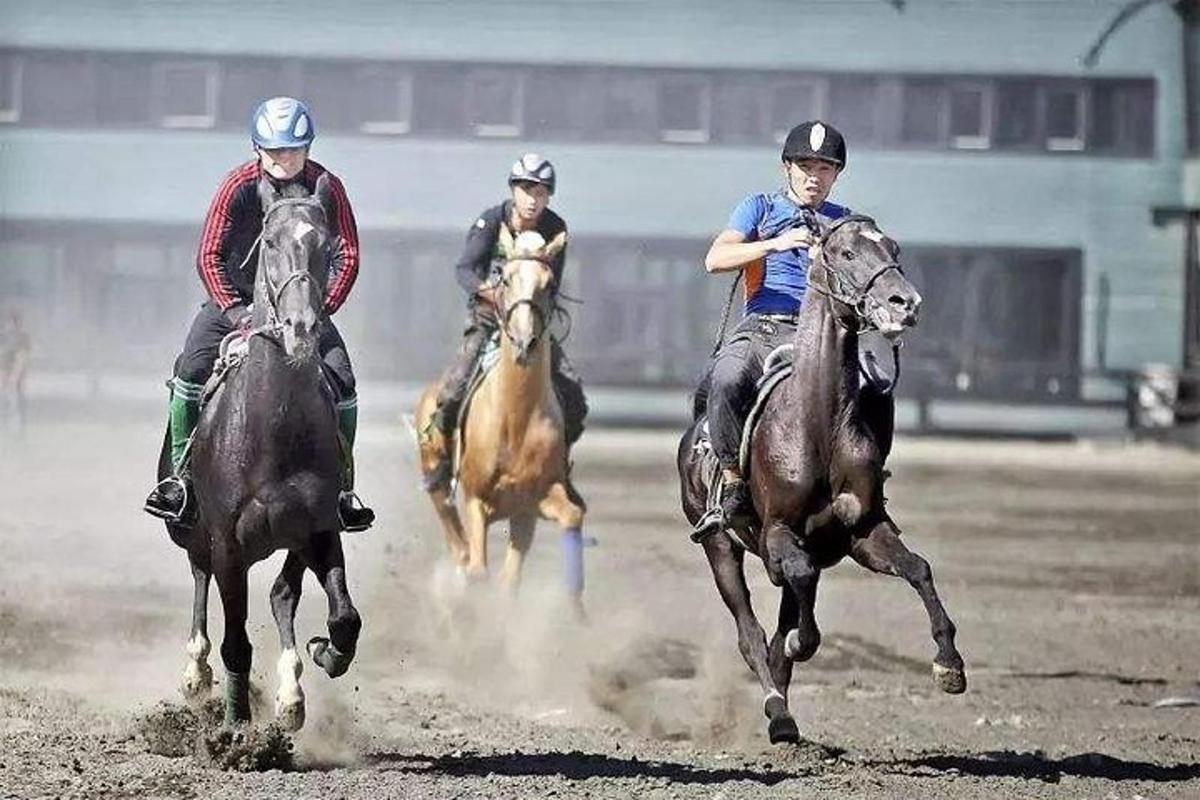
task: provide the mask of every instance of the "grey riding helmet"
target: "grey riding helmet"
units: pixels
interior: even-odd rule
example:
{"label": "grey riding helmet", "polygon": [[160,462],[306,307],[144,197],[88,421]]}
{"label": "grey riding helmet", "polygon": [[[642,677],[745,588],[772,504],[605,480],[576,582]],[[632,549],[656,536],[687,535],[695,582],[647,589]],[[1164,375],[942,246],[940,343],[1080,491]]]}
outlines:
{"label": "grey riding helmet", "polygon": [[532,183],[545,185],[552,196],[555,192],[556,177],[554,168],[550,161],[535,153],[526,153],[517,161],[513,164],[508,177],[508,183],[510,187],[517,183]]}
{"label": "grey riding helmet", "polygon": [[819,159],[844,168],[846,161],[846,146],[842,134],[834,127],[818,120],[803,123],[792,128],[785,141],[781,156],[783,161],[797,161],[805,159]]}

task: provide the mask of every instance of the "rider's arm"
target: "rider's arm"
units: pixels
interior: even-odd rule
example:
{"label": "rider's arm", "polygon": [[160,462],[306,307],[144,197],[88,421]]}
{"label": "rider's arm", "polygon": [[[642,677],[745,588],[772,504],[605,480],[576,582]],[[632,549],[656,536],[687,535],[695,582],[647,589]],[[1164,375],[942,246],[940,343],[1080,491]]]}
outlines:
{"label": "rider's arm", "polygon": [[197,271],[211,299],[223,311],[241,303],[237,292],[225,272],[229,267],[228,258],[234,221],[244,200],[244,188],[255,180],[253,172],[243,167],[230,172],[222,182],[209,208],[202,231],[197,257]]}
{"label": "rider's arm", "polygon": [[493,213],[494,208],[483,213],[468,231],[463,251],[456,265],[456,277],[459,284],[470,296],[476,295],[490,276],[492,258],[499,233],[500,213]]}
{"label": "rider's arm", "polygon": [[708,272],[715,273],[739,269],[769,254],[806,246],[810,243],[808,233],[803,229],[786,230],[774,238],[759,241],[758,236],[758,226],[767,210],[767,202],[764,195],[756,194],[746,198],[733,211],[727,228],[717,236],[705,257],[705,267]]}
{"label": "rider's arm", "polygon": [[343,184],[336,176],[327,172],[334,211],[333,218],[334,246],[331,270],[327,285],[325,304],[326,314],[333,315],[345,301],[357,278],[360,260],[359,242],[355,218]]}

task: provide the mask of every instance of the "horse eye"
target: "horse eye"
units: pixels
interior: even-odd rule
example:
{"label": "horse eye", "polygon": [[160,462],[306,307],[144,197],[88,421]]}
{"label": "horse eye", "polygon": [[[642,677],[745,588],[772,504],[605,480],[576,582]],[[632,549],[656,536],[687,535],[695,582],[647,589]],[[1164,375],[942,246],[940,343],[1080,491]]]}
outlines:
{"label": "horse eye", "polygon": [[856,258],[856,253],[851,250],[844,250],[842,254],[844,258],[848,260],[852,260]]}

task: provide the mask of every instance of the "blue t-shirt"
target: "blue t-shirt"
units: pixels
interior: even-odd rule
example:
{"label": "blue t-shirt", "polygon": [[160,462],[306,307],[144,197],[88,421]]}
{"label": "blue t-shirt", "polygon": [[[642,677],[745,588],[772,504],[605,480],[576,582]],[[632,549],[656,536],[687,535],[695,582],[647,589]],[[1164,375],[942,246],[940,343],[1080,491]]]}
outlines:
{"label": "blue t-shirt", "polygon": [[[807,249],[795,249],[779,253],[771,253],[745,267],[745,313],[797,314],[806,289],[809,258]],[[799,226],[805,210],[789,199],[784,192],[778,191],[770,194],[759,193],[748,196],[734,209],[727,227],[741,233],[748,242],[773,238],[788,229]],[[826,224],[852,213],[846,208],[825,200],[816,212],[819,222]]]}

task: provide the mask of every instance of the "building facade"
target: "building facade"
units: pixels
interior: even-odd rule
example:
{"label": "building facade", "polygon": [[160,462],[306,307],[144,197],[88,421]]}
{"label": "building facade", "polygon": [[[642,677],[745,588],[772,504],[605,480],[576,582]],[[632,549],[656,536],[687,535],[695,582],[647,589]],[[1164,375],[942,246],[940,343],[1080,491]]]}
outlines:
{"label": "building facade", "polygon": [[25,308],[48,367],[166,372],[201,293],[193,264],[200,223],[222,174],[251,155],[246,128],[249,111],[261,97],[294,93],[312,106],[319,131],[312,155],[345,179],[364,239],[361,281],[339,320],[364,375],[412,380],[433,376],[455,347],[464,301],[451,273],[463,235],[481,209],[504,198],[507,167],[523,151],[536,150],[555,161],[561,184],[553,203],[572,228],[566,293],[577,298],[568,349],[593,384],[686,385],[702,367],[730,282],[703,272],[702,254],[743,195],[779,185],[778,146],[790,125],[819,116],[845,132],[851,155],[833,198],[873,217],[902,244],[904,264],[926,299],[921,328],[907,339],[904,390],[937,396],[1048,400],[1087,398],[1099,370],[1180,361],[1183,280],[1180,230],[1153,226],[1150,208],[1195,202],[1195,149],[1189,148],[1184,23],[1166,4],[1140,14],[1108,43],[1096,67],[1083,67],[1081,56],[1122,3],[1046,0],[911,1],[901,14],[881,0],[691,0],[367,1],[352,3],[80,0],[58,4],[10,0],[0,25],[0,301]]}

